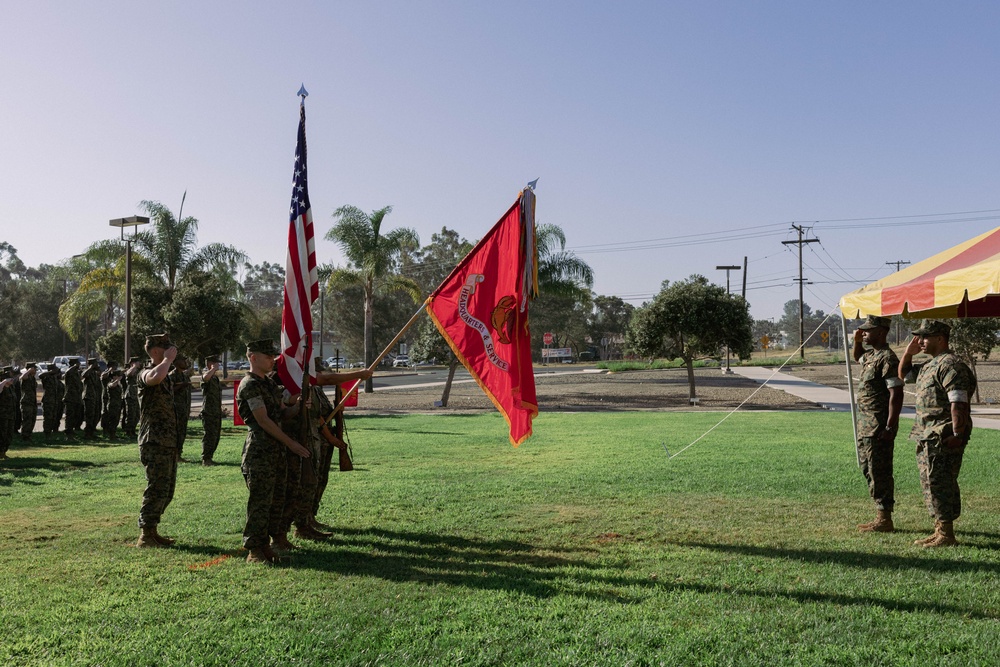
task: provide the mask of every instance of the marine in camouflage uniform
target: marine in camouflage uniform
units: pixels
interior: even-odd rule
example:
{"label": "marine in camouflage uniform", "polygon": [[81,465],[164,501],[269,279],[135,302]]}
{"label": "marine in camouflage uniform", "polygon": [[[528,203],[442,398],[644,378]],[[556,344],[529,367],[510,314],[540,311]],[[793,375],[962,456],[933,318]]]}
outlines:
{"label": "marine in camouflage uniform", "polygon": [[124,374],[118,370],[116,362],[110,362],[108,370],[102,375],[102,382],[104,389],[104,411],[102,419],[102,426],[105,436],[110,440],[117,440],[117,427],[121,420],[124,389],[122,385],[124,378]]}
{"label": "marine in camouflage uniform", "polygon": [[207,369],[203,374],[201,387],[203,400],[200,416],[203,427],[202,450],[202,464],[206,466],[215,465],[213,457],[220,441],[222,418],[222,406],[221,381],[218,376],[219,358],[216,354],[206,358]]}
{"label": "marine in camouflage uniform", "polygon": [[299,439],[303,430],[306,434],[306,441],[302,443],[310,450],[310,459],[301,458],[291,452],[287,452],[287,472],[286,501],[282,516],[281,533],[286,536],[294,522],[296,537],[316,541],[323,541],[331,535],[315,528],[312,524],[314,498],[317,494],[318,482],[317,465],[321,462],[322,454],[318,429],[322,422],[322,403],[318,395],[323,393],[320,387],[314,385],[308,390],[310,399],[307,404],[306,423],[303,429],[302,416],[285,424],[285,432],[294,439]]}
{"label": "marine in camouflage uniform", "polygon": [[[858,421],[857,426],[859,463],[876,507],[876,516],[873,521],[857,526],[860,532],[894,532],[891,515],[894,507],[894,488],[893,465],[894,443],[903,401],[903,383],[898,376],[899,359],[885,341],[891,322],[890,318],[869,316],[854,334],[853,358],[862,366],[857,391]],[[872,349],[865,350],[866,342]]]}
{"label": "marine in camouflage uniform", "polygon": [[36,365],[28,362],[20,378],[20,387],[21,391],[20,402],[21,421],[20,432],[22,440],[26,442],[30,442],[36,420],[38,408],[38,401],[37,396],[38,382],[36,378]]}
{"label": "marine in camouflage uniform", "polygon": [[46,370],[38,376],[43,388],[42,406],[43,416],[43,432],[46,437],[58,431],[59,421],[59,411],[61,404],[61,397],[59,389],[63,386],[59,378],[58,369],[54,364],[49,364]]}
{"label": "marine in camouflage uniform", "polygon": [[176,481],[177,466],[176,443],[176,421],[174,413],[172,384],[167,378],[170,366],[176,355],[176,349],[166,334],[157,334],[146,337],[145,348],[152,361],[152,367],[141,372],[137,380],[140,408],[138,443],[141,462],[145,469],[147,485],[143,494],[138,523],[140,531],[137,547],[159,547],[173,545],[173,540],[159,534],[158,527],[163,513],[173,498]]}
{"label": "marine in camouflage uniform", "polygon": [[98,363],[96,358],[89,358],[87,369],[82,373],[84,417],[85,421],[84,434],[85,438],[95,438],[97,427],[100,421],[102,402],[102,387]]}
{"label": "marine in camouflage uniform", "polygon": [[129,366],[125,372],[123,400],[123,414],[122,427],[125,434],[129,439],[135,439],[140,411],[138,397],[138,374],[142,369],[140,357],[130,357]]}
{"label": "marine in camouflage uniform", "polygon": [[64,403],[66,416],[65,421],[65,431],[68,437],[72,437],[82,424],[84,415],[83,384],[78,358],[72,358],[65,374],[65,390]]}
{"label": "marine in camouflage uniform", "polygon": [[8,366],[0,369],[0,459],[8,458],[7,452],[12,444],[15,431],[14,421],[14,415],[19,412],[19,406],[16,401],[14,386],[17,381],[13,375],[13,367]]}
{"label": "marine in camouflage uniform", "polygon": [[271,548],[270,540],[280,528],[282,508],[284,504],[285,447],[307,458],[310,452],[281,431],[280,423],[291,412],[283,406],[279,388],[267,375],[272,369],[278,351],[272,340],[259,340],[247,344],[247,355],[252,368],[242,381],[237,393],[237,410],[249,429],[243,451],[241,469],[248,489],[247,514],[243,535],[243,544],[249,551],[247,562],[274,563],[279,559]]}
{"label": "marine in camouflage uniform", "polygon": [[977,383],[971,369],[948,348],[950,326],[939,320],[923,320],[903,355],[898,372],[904,378],[917,368],[912,363],[912,356],[920,350],[932,356],[931,360],[919,366],[916,378],[916,418],[909,438],[916,441],[916,454],[923,496],[929,512],[936,522],[934,535],[914,543],[926,547],[948,546],[957,544],[952,523],[961,515],[961,499],[958,479],[964,454],[972,429],[970,402]]}
{"label": "marine in camouflage uniform", "polygon": [[60,423],[63,418],[64,406],[64,401],[66,390],[63,380],[63,372],[55,365],[56,382],[54,386],[56,391],[54,424],[53,433],[58,432]]}
{"label": "marine in camouflage uniform", "polygon": [[192,401],[191,381],[187,373],[188,366],[187,359],[180,354],[174,361],[174,366],[168,377],[173,386],[173,402],[176,424],[176,454],[179,461],[183,461],[183,447],[186,436]]}

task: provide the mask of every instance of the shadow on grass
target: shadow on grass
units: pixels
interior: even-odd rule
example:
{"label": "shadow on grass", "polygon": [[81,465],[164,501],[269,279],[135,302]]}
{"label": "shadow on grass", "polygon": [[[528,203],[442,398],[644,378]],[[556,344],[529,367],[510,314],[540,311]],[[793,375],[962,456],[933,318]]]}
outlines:
{"label": "shadow on grass", "polygon": [[[368,529],[364,530],[341,530],[324,545],[338,550],[335,554],[306,547],[294,554],[290,566],[340,574],[373,577],[395,582],[411,582],[513,592],[540,598],[574,596],[623,604],[643,603],[653,594],[680,592],[771,600],[782,598],[797,602],[884,608],[893,611],[958,615],[968,618],[995,619],[999,616],[982,610],[936,600],[912,602],[893,598],[808,591],[771,590],[756,588],[737,588],[721,584],[665,582],[649,577],[615,574],[627,566],[606,564],[567,556],[579,550],[552,549],[509,540],[492,541],[437,534]],[[947,571],[982,570],[982,564],[888,556],[843,552],[815,552],[701,543],[681,545],[746,555],[870,567],[886,567],[917,567]]]}
{"label": "shadow on grass", "polygon": [[[906,569],[913,569],[936,573],[949,572],[990,572],[1000,575],[1000,564],[954,559],[928,558],[927,553],[951,553],[951,551],[927,550],[914,546],[921,555],[911,555],[880,554],[869,552],[822,550],[790,549],[774,547],[760,547],[748,545],[693,542],[681,542],[677,546],[703,549],[738,555],[794,561],[805,563],[833,564],[841,566],[868,569],[885,569],[895,571]],[[979,543],[967,545],[980,547]]]}
{"label": "shadow on grass", "polygon": [[16,482],[24,484],[35,485],[42,484],[41,480],[37,481],[30,479],[44,476],[48,473],[68,472],[73,470],[97,467],[103,467],[104,464],[98,464],[87,461],[75,460],[67,460],[38,457],[22,457],[10,458],[0,462],[0,487],[11,486]]}

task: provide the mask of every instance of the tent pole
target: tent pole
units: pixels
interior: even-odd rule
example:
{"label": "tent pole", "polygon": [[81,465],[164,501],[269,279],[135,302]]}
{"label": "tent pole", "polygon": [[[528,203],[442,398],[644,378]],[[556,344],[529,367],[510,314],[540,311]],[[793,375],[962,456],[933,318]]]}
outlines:
{"label": "tent pole", "polygon": [[851,360],[852,350],[849,346],[846,319],[843,310],[841,313],[843,338],[848,381],[848,386],[851,406],[852,422],[857,463],[860,469],[861,465],[860,452],[858,448],[858,440],[857,411],[853,381]]}

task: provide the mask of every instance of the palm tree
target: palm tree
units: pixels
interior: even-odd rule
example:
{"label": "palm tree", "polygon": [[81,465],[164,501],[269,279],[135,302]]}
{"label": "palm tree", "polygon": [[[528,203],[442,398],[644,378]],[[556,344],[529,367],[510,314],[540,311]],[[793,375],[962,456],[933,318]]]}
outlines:
{"label": "palm tree", "polygon": [[554,296],[579,296],[581,291],[591,288],[593,284],[593,272],[590,266],[571,252],[565,250],[566,238],[562,229],[558,225],[540,224],[536,228],[536,244],[538,251],[538,271],[539,291]]}
{"label": "palm tree", "polygon": [[[342,206],[335,211],[333,217],[338,221],[327,233],[325,238],[336,243],[344,253],[349,263],[349,267],[338,267],[331,272],[327,285],[329,289],[338,289],[358,285],[363,286],[364,298],[364,350],[366,366],[370,367],[374,357],[373,340],[373,303],[375,295],[401,291],[410,295],[416,303],[420,303],[421,293],[417,282],[396,273],[398,258],[405,248],[420,245],[416,231],[408,228],[397,228],[384,233],[381,228],[385,217],[393,208],[388,206],[368,214],[353,206]],[[370,378],[365,383],[365,393],[373,393],[373,384]]]}
{"label": "palm tree", "polygon": [[233,283],[233,273],[238,266],[248,260],[246,254],[229,244],[213,243],[197,248],[196,235],[199,223],[197,219],[190,216],[178,219],[168,208],[159,202],[144,200],[139,206],[150,215],[154,230],[137,232],[133,242],[137,251],[147,259],[154,272],[172,292],[188,273],[211,273]]}

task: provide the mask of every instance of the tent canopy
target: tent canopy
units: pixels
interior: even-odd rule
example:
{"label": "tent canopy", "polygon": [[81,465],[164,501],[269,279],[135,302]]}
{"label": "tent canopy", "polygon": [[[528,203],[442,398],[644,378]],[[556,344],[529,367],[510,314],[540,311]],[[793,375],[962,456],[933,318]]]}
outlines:
{"label": "tent canopy", "polygon": [[1000,317],[1000,227],[992,230],[845,295],[841,299],[839,305],[844,317],[854,319],[870,315],[881,316],[901,315],[910,318]]}

